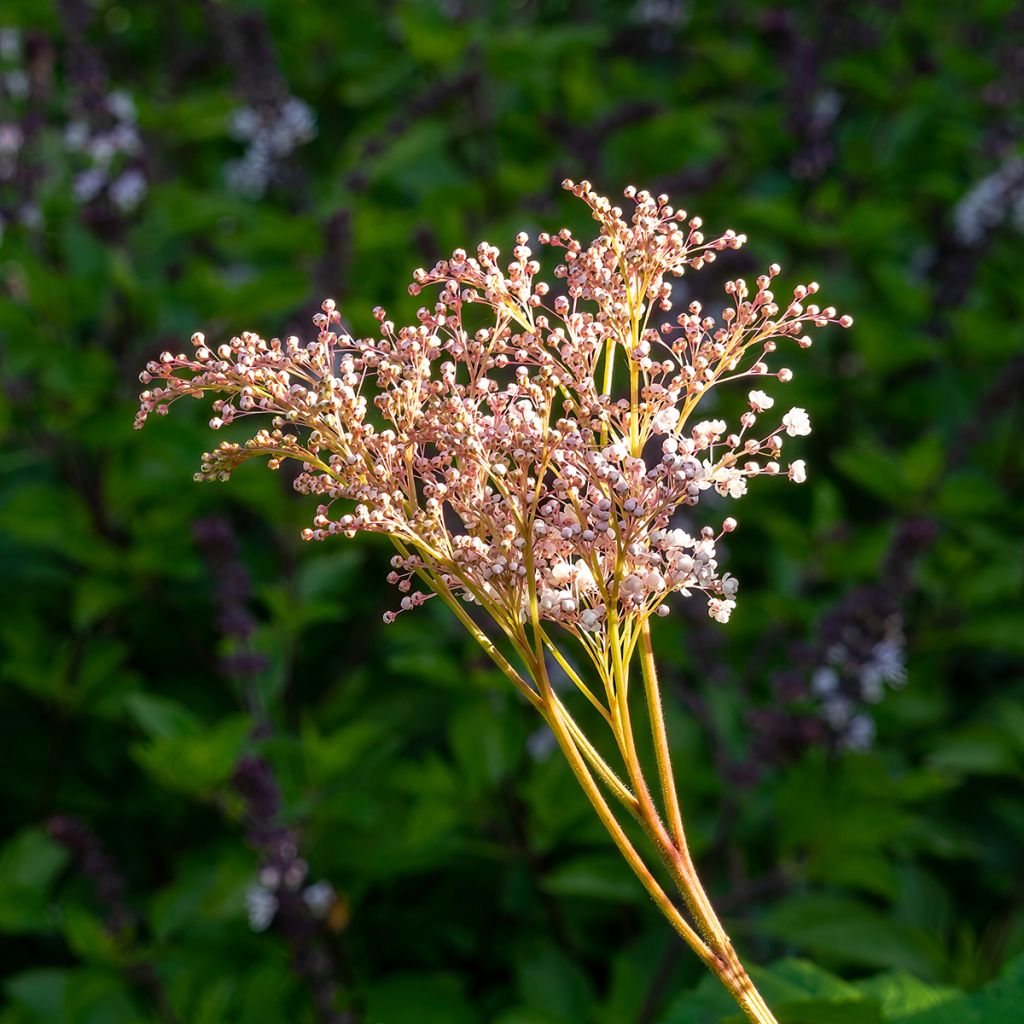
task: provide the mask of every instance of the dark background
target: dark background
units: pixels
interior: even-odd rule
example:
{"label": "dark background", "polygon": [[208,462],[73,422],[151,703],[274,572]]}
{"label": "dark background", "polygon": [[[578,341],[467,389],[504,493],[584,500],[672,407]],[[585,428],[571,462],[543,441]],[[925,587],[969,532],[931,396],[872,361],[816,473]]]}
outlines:
{"label": "dark background", "polygon": [[743,584],[734,620],[720,627],[695,602],[656,630],[680,784],[699,865],[743,955],[774,969],[757,975],[784,1022],[1010,1023],[1024,1004],[1024,800],[1024,637],[1021,491],[1024,17],[1014,2],[699,3],[692,0],[165,3],[5,0],[0,15],[0,586],[0,1023],[355,1021],[378,1024],[714,1024],[731,1013],[619,861],[539,724],[446,614],[432,604],[387,626],[386,543],[301,544],[312,503],[290,493],[287,476],[247,467],[225,488],[192,483],[199,454],[212,443],[198,403],[132,433],[141,364],[200,329],[219,342],[242,330],[304,333],[323,295],[336,297],[352,330],[369,331],[375,303],[409,316],[408,273],[456,246],[589,223],[557,183],[586,176],[613,197],[629,182],[664,191],[710,226],[748,232],[751,244],[693,280],[694,294],[713,302],[722,278],[781,262],[790,283],[817,277],[824,297],[857,319],[790,361],[798,376],[785,395],[814,418],[803,489],[763,480],[739,506],[726,560]]}

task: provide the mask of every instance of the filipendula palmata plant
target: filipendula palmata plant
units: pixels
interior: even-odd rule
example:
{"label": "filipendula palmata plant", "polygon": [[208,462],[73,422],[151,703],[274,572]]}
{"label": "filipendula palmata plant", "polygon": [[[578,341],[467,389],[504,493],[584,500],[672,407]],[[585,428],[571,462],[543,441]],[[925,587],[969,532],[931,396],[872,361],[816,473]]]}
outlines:
{"label": "filipendula palmata plant", "polygon": [[[192,355],[165,353],[145,369],[137,427],[181,397],[214,393],[212,428],[255,413],[271,420],[243,445],[226,441],[203,457],[197,480],[225,480],[239,463],[261,456],[275,469],[287,458],[302,464],[295,488],[321,498],[307,540],[372,531],[388,535],[396,550],[388,579],[402,592],[401,611],[438,596],[550,727],[578,782],[624,858],[670,923],[731,993],[751,1021],[776,1022],[750,979],[695,874],[674,779],[650,634],[651,617],[668,615],[670,594],[704,592],[710,617],[725,623],[734,607],[738,582],[718,567],[716,545],[736,520],[687,532],[672,517],[710,490],[738,499],[755,476],[805,477],[803,461],[780,462],[784,438],[810,433],[807,413],[794,407],[766,432],[756,424],[775,402],[760,386],[792,378],[791,370],[770,366],[780,341],[808,347],[807,328],[853,322],[813,303],[818,284],[799,285],[788,300],[776,300],[774,264],[751,288],[743,279],[726,282],[727,305],[716,319],[695,302],[673,315],[672,279],[701,268],[746,239],[732,231],[708,241],[700,219],[670,207],[667,196],[626,188],[630,217],[582,182],[563,185],[588,206],[601,231],[585,246],[566,229],[538,240],[560,254],[556,288],[542,281],[525,233],[518,235],[508,264],[488,242],[414,273],[410,293],[435,295],[410,326],[398,327],[377,307],[375,336],[355,339],[344,331],[334,301],[324,301],[311,343],[243,334],[216,348],[196,333]],[[600,715],[614,739],[619,769],[609,763],[552,686],[548,666],[557,664]],[[748,379],[748,407],[732,427],[717,419],[693,422],[700,402],[714,387]],[[682,912],[621,824],[623,813],[636,818],[682,897]],[[637,753],[636,722],[642,705],[653,741],[658,783],[650,785]]]}

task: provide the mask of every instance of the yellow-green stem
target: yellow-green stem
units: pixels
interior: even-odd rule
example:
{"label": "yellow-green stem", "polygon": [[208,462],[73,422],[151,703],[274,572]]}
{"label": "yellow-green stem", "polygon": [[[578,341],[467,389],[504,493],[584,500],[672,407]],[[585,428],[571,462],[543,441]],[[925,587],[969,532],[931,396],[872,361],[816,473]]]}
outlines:
{"label": "yellow-green stem", "polygon": [[658,681],[651,640],[649,621],[645,620],[641,628],[641,666],[661,787],[669,829],[677,846],[685,847],[685,840],[681,812],[675,785]]}
{"label": "yellow-green stem", "polygon": [[643,671],[660,773],[672,835],[667,831],[653,802],[638,758],[629,715],[625,669],[621,656],[615,649],[619,641],[617,623],[613,615],[609,623],[613,646],[613,660],[620,714],[617,718],[624,734],[619,739],[631,785],[639,803],[641,824],[668,868],[679,891],[698,926],[703,942],[714,956],[708,965],[754,1024],[778,1024],[743,967],[697,875],[687,844],[671,767],[649,634],[641,637]]}
{"label": "yellow-green stem", "polygon": [[548,703],[549,713],[548,719],[557,741],[570,767],[606,829],[629,865],[670,923],[709,968],[718,973],[719,967],[718,958],[682,916],[678,909],[661,887],[629,839],[601,794],[562,719],[543,664],[538,666],[542,697]]}

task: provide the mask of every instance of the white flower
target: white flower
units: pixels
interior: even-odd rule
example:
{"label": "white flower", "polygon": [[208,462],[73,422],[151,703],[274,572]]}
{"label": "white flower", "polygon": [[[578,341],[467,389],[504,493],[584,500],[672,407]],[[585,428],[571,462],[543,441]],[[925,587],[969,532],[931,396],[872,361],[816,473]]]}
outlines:
{"label": "white flower", "polygon": [[85,146],[89,137],[89,129],[87,124],[82,121],[70,121],[66,127],[64,133],[64,139],[66,147],[73,152],[81,151]]}
{"label": "white flower", "polygon": [[104,168],[109,167],[117,153],[117,146],[111,134],[105,133],[92,136],[85,148],[86,155],[97,165]]}
{"label": "white flower", "polygon": [[828,666],[821,666],[814,671],[811,680],[811,688],[813,693],[820,697],[825,697],[835,692],[839,687],[839,677],[835,669]]}
{"label": "white flower", "polygon": [[111,200],[123,211],[128,212],[136,208],[145,196],[147,189],[146,180],[142,172],[133,168],[124,172],[110,187],[109,192]]}
{"label": "white flower", "polygon": [[855,750],[862,750],[870,747],[875,735],[875,726],[873,720],[866,715],[861,714],[853,717],[848,724],[842,742],[845,747]]}
{"label": "white flower", "polygon": [[887,630],[887,636],[874,645],[869,658],[860,668],[860,683],[866,699],[875,702],[881,698],[885,682],[895,686],[901,686],[906,682],[907,676],[902,632],[898,627]]}
{"label": "white flower", "polygon": [[106,174],[102,169],[92,168],[76,175],[73,182],[73,192],[76,200],[83,203],[89,202],[97,196],[107,183],[108,179]]}
{"label": "white flower", "polygon": [[13,62],[20,57],[21,45],[21,33],[15,29],[2,29],[0,32],[0,58]]}
{"label": "white flower", "polygon": [[315,918],[325,918],[335,901],[335,892],[330,883],[322,880],[304,888],[301,897]]}
{"label": "white flower", "polygon": [[29,89],[29,78],[26,72],[19,68],[15,68],[3,75],[3,83],[8,93],[15,99],[22,99],[27,96]]}
{"label": "white flower", "polygon": [[680,416],[679,410],[674,407],[669,407],[656,414],[653,420],[653,426],[656,431],[660,433],[671,433],[675,428]]}
{"label": "white flower", "polygon": [[667,549],[678,548],[692,548],[695,543],[694,539],[687,533],[684,530],[676,528],[665,532],[663,542],[663,547]]}
{"label": "white flower", "polygon": [[576,577],[576,584],[578,592],[585,593],[594,590],[597,585],[592,572],[589,566],[580,559],[575,563]]}
{"label": "white flower", "polygon": [[291,96],[283,105],[279,120],[282,125],[286,126],[293,142],[300,144],[311,140],[316,134],[316,116],[311,107],[303,101]]}
{"label": "white flower", "polygon": [[654,569],[645,574],[644,580],[644,584],[648,592],[653,593],[661,591],[665,586],[665,579],[660,571]]}
{"label": "white flower", "polygon": [[848,723],[853,714],[853,704],[847,697],[839,693],[833,693],[828,696],[824,702],[822,708],[823,717],[832,728],[840,729]]}
{"label": "white flower", "polygon": [[17,153],[21,147],[23,140],[23,133],[19,125],[13,122],[0,124],[0,155],[13,155]]}
{"label": "white flower", "polygon": [[799,436],[808,435],[811,431],[811,426],[809,417],[807,413],[804,409],[798,407],[794,407],[783,417],[782,424],[785,428],[786,432],[789,436]]}
{"label": "white flower", "polygon": [[771,408],[774,404],[774,399],[762,390],[752,390],[747,397],[753,410],[759,413],[764,412]]}
{"label": "white flower", "polygon": [[249,887],[245,895],[245,902],[248,920],[251,929],[256,932],[265,931],[271,924],[278,908],[278,900],[275,894],[262,885],[257,884]]}
{"label": "white flower", "polygon": [[736,468],[719,464],[712,469],[711,476],[718,494],[727,495],[733,498],[739,498],[747,492],[747,481],[744,472]]}
{"label": "white flower", "polygon": [[790,464],[788,472],[789,479],[793,482],[798,483],[802,483],[806,481],[806,468],[804,460],[795,460]]}
{"label": "white flower", "polygon": [[708,612],[710,617],[721,623],[725,623],[729,621],[730,616],[736,605],[735,601],[727,599],[723,600],[713,598],[708,601]]}
{"label": "white flower", "polygon": [[107,108],[117,119],[127,122],[135,122],[136,112],[134,101],[130,94],[120,89],[107,94],[106,101]]}
{"label": "white flower", "polygon": [[712,420],[708,421],[702,421],[695,425],[693,429],[694,436],[699,440],[709,442],[712,436],[720,436],[725,433],[727,426],[724,420]]}
{"label": "white flower", "polygon": [[228,130],[232,137],[241,140],[249,140],[255,136],[260,127],[260,118],[256,111],[248,107],[241,107],[232,112],[229,121]]}
{"label": "white flower", "polygon": [[551,568],[551,577],[554,582],[558,584],[564,584],[569,581],[572,575],[572,569],[569,563],[565,562],[560,562]]}

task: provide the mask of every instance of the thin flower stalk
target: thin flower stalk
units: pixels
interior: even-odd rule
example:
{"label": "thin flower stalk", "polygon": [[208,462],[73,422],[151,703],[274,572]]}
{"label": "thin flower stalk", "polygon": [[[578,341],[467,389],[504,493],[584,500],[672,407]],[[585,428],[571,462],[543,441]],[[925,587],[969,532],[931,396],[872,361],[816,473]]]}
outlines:
{"label": "thin flower stalk", "polygon": [[[775,296],[776,264],[753,282],[728,280],[725,307],[714,317],[695,300],[675,311],[672,282],[745,243],[734,230],[706,238],[701,220],[671,206],[667,197],[627,188],[628,216],[584,182],[564,182],[600,226],[597,237],[584,245],[567,229],[537,239],[559,257],[554,286],[543,279],[526,233],[517,235],[508,261],[488,242],[413,273],[412,296],[429,295],[412,324],[399,327],[378,307],[374,334],[359,339],[347,332],[333,300],[323,302],[314,341],[270,339],[248,332],[216,347],[196,333],[191,354],[167,352],[145,368],[137,427],[181,398],[213,396],[213,429],[256,414],[270,420],[243,444],[228,439],[202,457],[198,480],[223,480],[248,459],[264,459],[273,470],[288,458],[301,464],[295,488],[320,500],[306,540],[384,533],[396,547],[388,578],[402,596],[387,621],[438,596],[550,727],[580,786],[626,861],[674,928],[726,986],[752,1022],[775,1021],[751,982],[695,874],[674,777],[651,636],[651,619],[670,614],[669,597],[703,594],[710,617],[724,624],[735,608],[738,582],[719,568],[719,543],[738,526],[731,515],[714,524],[694,525],[693,510],[708,492],[739,499],[754,478],[783,476],[800,484],[807,475],[802,459],[783,460],[784,441],[810,433],[807,411],[794,407],[765,429],[759,422],[775,405],[765,387],[792,379],[788,367],[774,365],[780,344],[811,345],[810,329],[853,321],[815,302],[817,283],[797,285],[788,300]],[[613,764],[551,685],[549,662],[558,665],[600,719],[619,764]],[[693,415],[713,390],[738,381],[748,385],[747,404],[734,423]],[[654,744],[657,783],[648,785],[635,723],[644,720]],[[651,865],[623,829],[619,813],[636,819],[658,856]],[[681,911],[658,878],[666,875],[683,901]]]}

